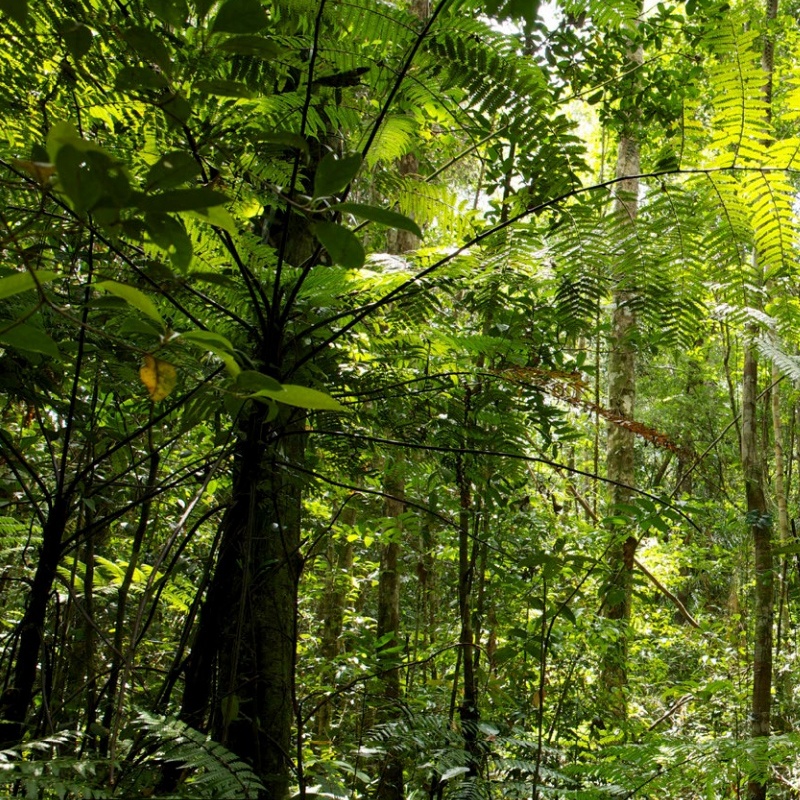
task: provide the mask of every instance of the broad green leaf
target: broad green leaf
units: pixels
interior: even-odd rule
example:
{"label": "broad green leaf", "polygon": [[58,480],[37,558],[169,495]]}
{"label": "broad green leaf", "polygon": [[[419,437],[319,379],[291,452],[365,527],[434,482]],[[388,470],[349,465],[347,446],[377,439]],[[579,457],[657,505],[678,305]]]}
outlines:
{"label": "broad green leaf", "polygon": [[160,339],[162,335],[162,331],[157,328],[138,316],[128,315],[120,326],[119,331],[121,335],[132,334],[140,334]]}
{"label": "broad green leaf", "polygon": [[146,315],[163,326],[163,321],[153,301],[148,296],[138,289],[134,287],[114,281],[108,280],[94,284],[94,288],[111,294],[120,298]]}
{"label": "broad green leaf", "polygon": [[155,163],[149,169],[146,180],[146,188],[149,192],[154,189],[164,190],[173,188],[198,176],[201,172],[200,166],[196,160],[191,154],[180,151],[173,151],[164,155]]}
{"label": "broad green leaf", "polygon": [[188,15],[188,7],[185,0],[145,0],[145,4],[152,13],[168,24],[178,28],[183,25]]}
{"label": "broad green leaf", "polygon": [[0,343],[11,346],[16,349],[43,354],[56,359],[60,358],[61,354],[55,341],[42,330],[26,323],[21,323],[0,334]]}
{"label": "broad green leaf", "polygon": [[132,26],[127,28],[121,29],[120,33],[125,42],[135,51],[142,61],[157,64],[167,75],[171,72],[173,64],[168,50],[161,37],[143,26]]}
{"label": "broad green leaf", "polygon": [[214,95],[226,97],[232,97],[248,99],[253,97],[254,93],[244,84],[240,82],[220,79],[215,79],[211,80],[200,80],[193,84],[193,88],[199,91]]}
{"label": "broad green leaf", "polygon": [[99,177],[95,171],[85,168],[85,154],[70,144],[61,147],[58,151],[55,163],[58,178],[59,186],[68,197],[75,211],[80,215],[85,215],[101,197],[103,188]]}
{"label": "broad green leaf", "polygon": [[384,208],[357,203],[346,202],[332,206],[331,210],[349,213],[355,216],[394,228],[407,231],[420,238],[424,237],[421,230],[415,221],[404,215]]}
{"label": "broad green leaf", "polygon": [[201,187],[189,189],[177,189],[153,195],[139,195],[136,200],[136,206],[146,212],[170,213],[206,209],[228,202],[227,196],[208,188]]}
{"label": "broad green leaf", "polygon": [[198,19],[203,20],[207,15],[211,8],[214,4],[215,0],[191,0],[191,3],[196,12]]}
{"label": "broad green leaf", "polygon": [[4,299],[19,293],[36,288],[37,284],[47,283],[55,279],[59,275],[54,271],[44,270],[32,272],[28,271],[8,276],[0,279],[0,299]]}
{"label": "broad green leaf", "polygon": [[215,332],[202,330],[193,330],[181,333],[181,338],[198,346],[202,349],[207,349],[215,352],[220,351],[230,353],[233,351],[233,345],[227,338]]}
{"label": "broad green leaf", "polygon": [[245,34],[228,38],[216,44],[214,49],[236,53],[242,55],[248,55],[268,59],[272,59],[281,54],[282,50],[275,42],[268,38],[252,34]]}
{"label": "broad green leaf", "polygon": [[147,353],[144,357],[144,362],[140,370],[140,379],[148,391],[150,397],[153,402],[158,402],[166,398],[174,389],[177,379],[177,373],[173,365]]}
{"label": "broad green leaf", "polygon": [[157,91],[168,88],[168,84],[166,78],[160,73],[148,67],[132,66],[123,66],[116,75],[115,84],[115,89],[119,91],[140,91],[153,90]]}
{"label": "broad green leaf", "polygon": [[19,23],[23,25],[27,22],[28,8],[28,0],[0,0],[0,10]]}
{"label": "broad green leaf", "polygon": [[145,217],[146,229],[152,241],[159,247],[168,253],[171,260],[179,270],[186,270],[192,261],[192,242],[181,220],[166,214],[148,213]]}
{"label": "broad green leaf", "polygon": [[232,234],[237,232],[236,224],[234,219],[228,211],[220,205],[205,209],[189,212],[189,216],[196,218],[204,222],[220,228]]}
{"label": "broad green leaf", "polygon": [[314,177],[314,189],[313,193],[315,198],[327,197],[335,194],[346,188],[356,175],[361,165],[361,155],[357,153],[347,155],[339,159],[332,153],[329,153],[321,159]]}
{"label": "broad green leaf", "polygon": [[363,266],[366,256],[365,250],[359,240],[352,231],[338,224],[327,222],[320,222],[313,225],[313,232],[328,252],[332,261],[336,264],[353,269],[357,269]]}
{"label": "broad green leaf", "polygon": [[253,397],[267,397],[287,405],[313,410],[324,410],[346,412],[346,408],[328,394],[320,391],[296,385],[283,384],[281,391],[260,390],[254,393]]}
{"label": "broad green leaf", "polygon": [[192,111],[191,107],[188,102],[181,94],[172,92],[161,97],[156,104],[163,112],[169,124],[174,127],[178,127],[186,123],[191,115]]}
{"label": "broad green leaf", "polygon": [[228,0],[220,8],[211,27],[212,31],[242,34],[256,32],[267,26],[269,19],[259,0]]}
{"label": "broad green leaf", "polygon": [[93,36],[91,30],[85,25],[73,20],[67,20],[60,25],[60,32],[66,47],[73,59],[77,62],[89,51],[93,42]]}
{"label": "broad green leaf", "polygon": [[237,376],[236,383],[236,388],[245,392],[251,393],[255,393],[263,390],[271,392],[281,392],[283,388],[282,384],[273,378],[257,371],[251,370],[244,370]]}

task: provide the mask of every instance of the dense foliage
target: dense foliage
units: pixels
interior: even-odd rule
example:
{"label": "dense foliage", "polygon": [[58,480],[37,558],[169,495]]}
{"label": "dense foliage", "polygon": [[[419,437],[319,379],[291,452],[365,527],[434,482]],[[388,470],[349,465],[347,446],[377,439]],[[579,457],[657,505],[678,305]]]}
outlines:
{"label": "dense foliage", "polygon": [[796,639],[800,559],[794,512],[800,492],[797,439],[798,327],[796,185],[800,104],[796,7],[696,0],[679,3],[426,0],[0,0],[0,197],[0,549],[0,780],[5,794],[26,797],[362,797],[789,798],[800,792]]}

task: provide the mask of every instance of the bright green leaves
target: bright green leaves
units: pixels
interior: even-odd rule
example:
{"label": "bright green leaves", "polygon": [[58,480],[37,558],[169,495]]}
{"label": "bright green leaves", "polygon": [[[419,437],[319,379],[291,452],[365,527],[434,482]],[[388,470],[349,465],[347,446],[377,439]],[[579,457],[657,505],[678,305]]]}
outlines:
{"label": "bright green leaves", "polygon": [[241,34],[257,32],[267,26],[269,19],[259,0],[227,0],[221,7],[212,25],[212,31],[217,32],[223,32]]}
{"label": "bright green leaves", "polygon": [[267,375],[256,371],[248,370],[240,372],[234,384],[236,389],[245,393],[248,398],[277,401],[287,405],[312,410],[322,410],[343,412],[347,409],[340,403],[329,395],[318,390],[291,384],[282,384]]}
{"label": "bright green leaves", "polygon": [[404,215],[387,209],[358,203],[345,202],[332,207],[332,210],[351,214],[357,217],[390,227],[407,231],[413,234],[419,238],[423,238],[423,233],[415,221]]}
{"label": "bright green leaves", "polygon": [[[366,255],[362,244],[352,231],[339,224],[328,221],[321,221],[313,225],[314,234],[327,251],[333,263],[352,269],[358,269],[363,265]],[[319,163],[314,178],[313,197],[317,200],[334,196],[347,188],[356,176],[362,164],[361,154],[354,153],[338,158],[332,153],[328,153]],[[345,202],[330,206],[326,209],[351,214],[366,220],[408,231],[421,238],[422,232],[417,224],[408,217],[390,210],[358,203]]]}
{"label": "bright green leaves", "polygon": [[328,394],[311,388],[284,383],[279,391],[264,389],[255,392],[252,396],[256,398],[268,398],[287,405],[312,410],[322,410],[340,412],[347,411],[344,406]]}
{"label": "bright green leaves", "polygon": [[333,263],[352,269],[358,269],[363,265],[366,257],[364,247],[354,233],[342,226],[331,222],[319,222],[314,224],[313,229],[314,234],[327,251]]}
{"label": "bright green leaves", "polygon": [[0,299],[4,299],[19,293],[33,289],[38,288],[41,284],[50,282],[57,277],[57,273],[47,270],[42,270],[38,271],[27,271],[16,274],[0,279]]}
{"label": "bright green leaves", "polygon": [[331,196],[345,189],[357,174],[360,167],[362,159],[360,154],[354,153],[337,159],[333,153],[329,153],[321,159],[314,177],[314,188],[313,193],[315,198],[319,198]]}
{"label": "bright green leaves", "polygon": [[122,227],[126,230],[145,232],[152,243],[166,252],[174,265],[181,270],[187,270],[192,258],[192,241],[182,220],[172,215],[186,213],[235,234],[234,219],[221,207],[227,200],[226,195],[206,187],[178,188],[201,175],[200,165],[191,154],[180,151],[168,152],[149,167],[144,183],[145,192],[136,191],[124,165],[93,143],[83,139],[69,123],[61,122],[53,126],[47,142],[47,151],[57,175],[56,188],[66,196],[75,212],[82,218],[91,213],[96,222],[116,232]]}
{"label": "bright green leaves", "polygon": [[119,282],[109,280],[100,282],[95,285],[95,289],[112,294],[122,299],[127,303],[140,311],[163,327],[164,325],[162,318],[151,298],[136,288]]}

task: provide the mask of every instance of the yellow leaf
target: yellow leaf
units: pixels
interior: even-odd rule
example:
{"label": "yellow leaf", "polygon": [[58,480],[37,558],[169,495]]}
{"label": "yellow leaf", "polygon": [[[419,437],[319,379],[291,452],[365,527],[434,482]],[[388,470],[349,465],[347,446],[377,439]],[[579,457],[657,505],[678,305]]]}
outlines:
{"label": "yellow leaf", "polygon": [[147,390],[153,402],[158,402],[166,398],[172,391],[176,384],[177,374],[174,366],[169,363],[156,358],[147,353],[144,357],[144,363],[140,369],[140,378]]}

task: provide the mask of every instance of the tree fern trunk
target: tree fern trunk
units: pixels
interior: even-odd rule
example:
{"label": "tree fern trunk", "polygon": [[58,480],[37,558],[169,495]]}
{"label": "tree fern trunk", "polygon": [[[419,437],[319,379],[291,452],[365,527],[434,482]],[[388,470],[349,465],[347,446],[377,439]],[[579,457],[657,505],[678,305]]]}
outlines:
{"label": "tree fern trunk", "polygon": [[282,410],[275,424],[267,424],[268,409],[257,403],[244,420],[236,449],[232,503],[222,522],[223,529],[219,558],[200,617],[193,647],[187,665],[181,718],[194,727],[210,730],[215,738],[251,764],[267,786],[269,799],[279,800],[288,794],[292,747],[291,738],[294,716],[294,682],[298,583],[302,567],[300,544],[301,490],[303,481],[290,467],[303,461],[307,437],[302,428],[302,420],[296,413]]}

